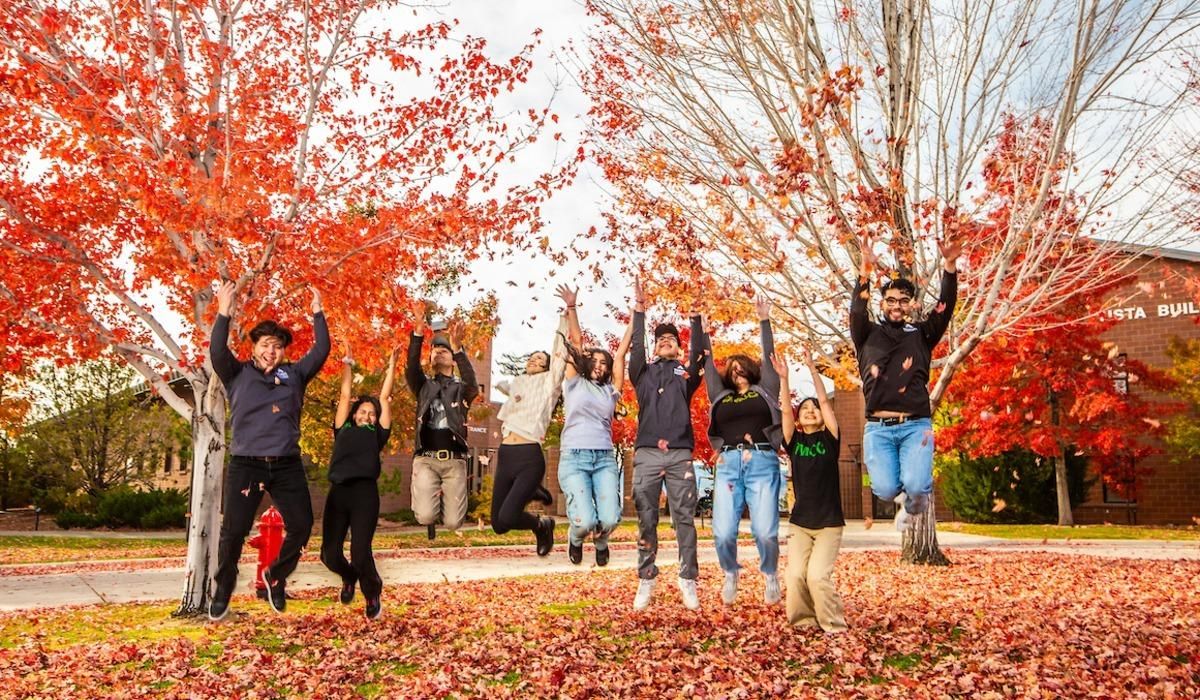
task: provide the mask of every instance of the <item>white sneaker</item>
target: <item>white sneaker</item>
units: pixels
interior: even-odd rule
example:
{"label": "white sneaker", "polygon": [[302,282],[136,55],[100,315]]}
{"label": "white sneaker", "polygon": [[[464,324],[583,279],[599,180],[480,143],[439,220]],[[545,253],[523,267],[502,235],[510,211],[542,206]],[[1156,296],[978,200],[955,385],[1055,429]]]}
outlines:
{"label": "white sneaker", "polygon": [[776,574],[764,574],[765,581],[764,602],[769,605],[774,605],[780,602],[782,597],[779,579]]}
{"label": "white sneaker", "polygon": [[697,592],[697,581],[690,579],[678,578],[678,585],[681,592],[684,605],[690,610],[695,610],[699,609],[700,605]]}
{"label": "white sneaker", "polygon": [[640,611],[645,609],[650,605],[652,598],[655,585],[655,580],[651,579],[641,579],[639,585],[633,606],[635,611]]}
{"label": "white sneaker", "polygon": [[736,599],[739,577],[739,571],[734,571],[730,572],[725,572],[725,576],[722,591],[722,599],[725,605],[732,605]]}
{"label": "white sneaker", "polygon": [[894,524],[896,531],[903,532],[907,526],[910,517],[904,506],[907,499],[907,495],[903,491],[895,497],[894,501],[897,505],[897,509]]}

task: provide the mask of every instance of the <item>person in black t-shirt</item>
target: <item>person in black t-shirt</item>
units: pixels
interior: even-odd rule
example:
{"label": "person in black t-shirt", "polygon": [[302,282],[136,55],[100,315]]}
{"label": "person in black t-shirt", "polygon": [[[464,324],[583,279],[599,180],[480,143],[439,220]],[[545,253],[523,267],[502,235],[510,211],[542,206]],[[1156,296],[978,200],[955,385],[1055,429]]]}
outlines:
{"label": "person in black t-shirt", "polygon": [[780,415],[783,438],[791,465],[795,503],[789,519],[788,562],[785,574],[786,608],[789,623],[797,627],[818,626],[826,632],[846,631],[842,600],[832,579],[833,568],[840,547],[844,525],[839,486],[838,458],[840,443],[837,421],[810,352],[806,349],[804,355],[815,386],[816,397],[806,398],[800,402],[798,425],[791,409],[787,364],[781,357],[773,355],[772,362],[780,378],[780,397],[789,403]]}
{"label": "person in black t-shirt", "polygon": [[[352,402],[353,360],[348,356],[344,358],[340,392],[333,428],[335,436],[328,477],[332,484],[324,509],[321,561],[333,572],[341,576],[343,582],[339,598],[344,605],[353,601],[356,581],[366,601],[365,612],[368,619],[376,619],[382,614],[382,582],[373,560],[372,544],[380,509],[380,501],[377,482],[381,469],[380,453],[390,435],[391,419],[390,402],[398,350],[392,349],[380,397],[362,395]],[[347,530],[351,535],[351,557],[348,562],[343,551]]]}

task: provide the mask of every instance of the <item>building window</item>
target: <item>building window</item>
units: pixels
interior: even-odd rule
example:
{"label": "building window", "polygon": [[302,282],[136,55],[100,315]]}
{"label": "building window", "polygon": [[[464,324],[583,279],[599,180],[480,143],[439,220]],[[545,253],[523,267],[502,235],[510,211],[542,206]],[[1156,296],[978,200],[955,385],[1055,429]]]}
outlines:
{"label": "building window", "polygon": [[1126,367],[1127,353],[1120,353],[1115,359],[1114,365],[1116,370],[1113,376],[1115,390],[1120,394],[1125,395],[1129,394],[1129,376]]}

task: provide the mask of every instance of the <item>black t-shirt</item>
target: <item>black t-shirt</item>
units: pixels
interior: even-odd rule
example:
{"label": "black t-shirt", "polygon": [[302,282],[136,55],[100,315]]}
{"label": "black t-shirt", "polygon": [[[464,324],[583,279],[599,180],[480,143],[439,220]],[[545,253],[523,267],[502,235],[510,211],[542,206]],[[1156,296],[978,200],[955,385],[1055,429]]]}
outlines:
{"label": "black t-shirt", "polygon": [[786,449],[792,467],[792,480],[796,501],[788,522],[809,529],[845,526],[840,494],[838,460],[840,441],[826,429],[810,434],[805,433],[797,427]]}
{"label": "black t-shirt", "polygon": [[377,426],[357,426],[349,419],[341,428],[335,430],[335,437],[328,478],[333,483],[338,484],[361,478],[377,479],[381,471],[381,462],[380,453],[390,435],[390,429]]}
{"label": "black t-shirt", "polygon": [[440,397],[432,400],[420,425],[420,443],[422,451],[437,451],[446,450],[454,452],[462,452],[465,448],[450,429],[445,407]]}
{"label": "black t-shirt", "polygon": [[743,394],[731,393],[718,402],[713,415],[713,434],[722,438],[725,446],[735,446],[746,442],[759,443],[769,442],[765,430],[773,424],[770,408],[765,398],[753,389]]}

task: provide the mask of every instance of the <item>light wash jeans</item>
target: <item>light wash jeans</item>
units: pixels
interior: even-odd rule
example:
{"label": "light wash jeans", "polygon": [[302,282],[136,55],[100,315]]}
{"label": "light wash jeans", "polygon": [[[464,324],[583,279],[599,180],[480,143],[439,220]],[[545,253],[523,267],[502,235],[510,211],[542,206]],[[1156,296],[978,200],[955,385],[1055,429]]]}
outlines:
{"label": "light wash jeans", "polygon": [[869,421],[865,424],[863,441],[864,455],[873,493],[882,500],[892,500],[903,490],[906,494],[905,510],[912,515],[926,511],[933,486],[932,470],[934,451],[934,436],[930,418],[917,418],[893,426]]}
{"label": "light wash jeans", "polygon": [[558,466],[558,477],[561,490],[565,496],[569,525],[569,542],[574,545],[581,545],[589,532],[596,531],[594,541],[597,549],[607,549],[609,535],[620,521],[622,500],[620,473],[613,449],[562,449]]}
{"label": "light wash jeans", "polygon": [[729,450],[720,453],[714,477],[712,527],[719,563],[724,572],[733,572],[740,569],[737,559],[738,528],[744,506],[749,505],[752,533],[757,545],[761,571],[765,574],[776,574],[779,555],[779,494],[782,482],[779,457],[776,452],[763,450]]}

